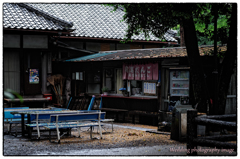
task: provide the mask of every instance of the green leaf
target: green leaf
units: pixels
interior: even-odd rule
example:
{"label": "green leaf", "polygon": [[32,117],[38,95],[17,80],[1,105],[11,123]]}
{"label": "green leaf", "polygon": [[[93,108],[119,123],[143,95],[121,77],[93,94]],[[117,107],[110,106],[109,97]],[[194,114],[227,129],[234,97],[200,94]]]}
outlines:
{"label": "green leaf", "polygon": [[14,95],[9,92],[5,91],[4,92],[4,97],[12,99],[16,98],[14,96]]}
{"label": "green leaf", "polygon": [[[14,91],[10,89],[6,89],[8,90],[4,91],[4,96],[9,98],[12,99],[16,98],[14,97],[17,96],[15,97],[19,98],[21,103],[23,103],[23,97],[21,95]],[[5,95],[6,93],[6,96]],[[11,95],[10,96],[10,94],[11,94]],[[14,95],[15,95],[15,96],[14,96]]]}

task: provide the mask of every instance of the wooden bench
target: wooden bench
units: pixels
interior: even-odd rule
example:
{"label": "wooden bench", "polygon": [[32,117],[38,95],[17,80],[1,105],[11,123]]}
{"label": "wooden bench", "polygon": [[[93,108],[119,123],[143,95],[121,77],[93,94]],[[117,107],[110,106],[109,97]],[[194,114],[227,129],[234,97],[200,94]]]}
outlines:
{"label": "wooden bench", "polygon": [[68,103],[67,108],[67,109],[74,110],[87,110],[90,104],[91,98],[91,97],[86,95],[84,96],[71,96]]}
{"label": "wooden bench", "polygon": [[[96,98],[95,100],[95,96],[93,96],[94,98],[93,97],[89,105],[88,109],[89,111],[94,109],[94,107],[95,106],[97,106],[97,108],[95,108],[95,110],[98,110],[109,111],[109,109],[102,108],[103,103],[102,101],[102,97],[96,97]],[[111,122],[112,128],[112,133],[113,131],[113,125],[114,119],[102,119],[101,122]],[[105,128],[103,126],[102,128],[107,132]],[[97,98],[98,100],[98,101],[96,100]],[[100,102],[99,100],[100,98]],[[118,116],[117,117],[118,119]]]}
{"label": "wooden bench", "polygon": [[132,119],[132,122],[135,123],[135,118],[136,116],[143,117],[142,119],[147,120],[152,119],[153,123],[153,125],[157,124],[158,109],[157,98],[151,97],[132,97],[114,96],[103,96],[103,105],[101,109],[102,111],[111,112],[111,111],[115,113],[118,121],[118,116],[121,112],[125,121],[125,115],[131,115]]}
{"label": "wooden bench", "polygon": [[158,113],[159,112],[152,112],[144,111],[136,110],[132,110],[128,112],[130,116],[131,114],[132,118],[132,123],[136,124],[134,123],[136,123],[135,120],[136,115],[140,116],[144,116],[148,118],[152,118],[153,122],[151,123],[154,125],[156,125],[157,121],[154,120],[154,118],[159,116]]}
{"label": "wooden bench", "polygon": [[[95,110],[99,110],[107,112],[114,112],[116,115],[116,121],[119,121],[119,114],[122,113],[123,113],[123,121],[125,121],[125,113],[129,112],[128,111],[127,109],[111,108],[104,107],[106,106],[104,105],[103,104],[103,97],[105,96],[102,96],[100,102],[99,106],[94,108]],[[107,120],[105,119],[106,122],[111,122],[113,123],[114,119],[107,119]],[[113,125],[112,126],[112,131],[113,129]]]}
{"label": "wooden bench", "polygon": [[[59,144],[60,142],[60,134],[59,130],[62,129],[66,129],[77,128],[78,130],[79,136],[80,138],[80,128],[83,127],[90,127],[90,137],[92,140],[92,127],[97,126],[98,126],[100,131],[100,136],[102,140],[102,133],[101,124],[101,120],[105,118],[105,112],[100,112],[100,111],[98,112],[83,113],[77,114],[61,114],[51,115],[50,120],[51,121],[47,124],[49,125],[44,126],[45,128],[50,130],[49,133],[49,140],[51,143],[51,130],[56,130],[57,132],[57,139]],[[98,122],[93,122],[96,121]]]}
{"label": "wooden bench", "polygon": [[[101,108],[98,110],[109,112],[114,112],[116,115],[116,121],[119,121],[119,114],[122,113],[123,113],[123,122],[125,122],[125,113],[126,113],[129,111],[125,109],[121,109],[109,108]],[[112,120],[114,120],[113,118]]]}

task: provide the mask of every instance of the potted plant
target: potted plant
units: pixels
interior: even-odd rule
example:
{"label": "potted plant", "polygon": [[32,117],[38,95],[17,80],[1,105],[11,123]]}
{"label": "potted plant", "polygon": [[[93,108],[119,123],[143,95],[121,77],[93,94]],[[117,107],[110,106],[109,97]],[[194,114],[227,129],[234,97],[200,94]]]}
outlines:
{"label": "potted plant", "polygon": [[102,91],[104,95],[108,95],[108,93],[109,89],[107,87],[103,87],[102,90]]}

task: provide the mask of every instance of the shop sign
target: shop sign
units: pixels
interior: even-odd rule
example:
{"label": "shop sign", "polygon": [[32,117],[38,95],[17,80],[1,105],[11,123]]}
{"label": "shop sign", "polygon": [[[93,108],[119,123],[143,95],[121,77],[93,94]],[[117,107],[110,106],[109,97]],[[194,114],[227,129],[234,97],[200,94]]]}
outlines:
{"label": "shop sign", "polygon": [[144,82],[144,93],[147,94],[156,94],[156,83],[148,82]]}
{"label": "shop sign", "polygon": [[153,75],[152,73],[153,79],[154,80],[158,80],[158,72],[159,74],[158,67],[158,63],[153,63],[152,65],[152,69]]}
{"label": "shop sign", "polygon": [[130,64],[132,65],[129,65],[129,71],[128,76],[128,80],[134,80],[134,65]]}
{"label": "shop sign", "polygon": [[137,63],[135,66],[135,80],[140,80],[140,67]]}
{"label": "shop sign", "polygon": [[158,74],[159,76],[158,67],[158,63],[139,64],[125,64],[124,62],[123,67],[123,80],[158,80]]}
{"label": "shop sign", "polygon": [[124,63],[123,66],[123,80],[126,80],[128,77],[128,69],[129,71],[128,65]]}
{"label": "shop sign", "polygon": [[146,65],[147,71],[147,80],[152,80],[152,63],[150,63]]}
{"label": "shop sign", "polygon": [[146,80],[146,67],[143,63],[141,66],[141,70],[140,71],[141,75],[139,76],[141,76],[141,80]]}

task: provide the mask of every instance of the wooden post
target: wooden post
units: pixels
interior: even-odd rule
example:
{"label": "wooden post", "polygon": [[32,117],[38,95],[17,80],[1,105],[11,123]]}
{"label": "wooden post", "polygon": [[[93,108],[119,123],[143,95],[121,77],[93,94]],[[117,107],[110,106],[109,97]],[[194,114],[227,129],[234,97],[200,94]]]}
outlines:
{"label": "wooden post", "polygon": [[135,124],[135,114],[133,114],[132,117],[132,123]]}
{"label": "wooden post", "polygon": [[52,73],[52,54],[53,53],[49,52],[47,54],[47,73],[50,74]]}
{"label": "wooden post", "polygon": [[[157,131],[160,131],[161,123],[162,122],[161,118],[160,113],[162,109],[161,106],[162,108],[161,103],[161,97],[162,99],[161,95],[162,97],[161,92],[161,84],[160,81],[157,85],[157,89],[158,95],[157,94],[158,98],[157,104],[158,106],[158,110],[157,123],[158,127]],[[162,71],[159,71],[159,75],[161,72]]]}
{"label": "wooden post", "polygon": [[[42,94],[47,93],[47,53],[43,52],[42,59],[42,79],[41,77],[42,83]],[[43,106],[44,108],[44,105]]]}
{"label": "wooden post", "polygon": [[197,138],[197,125],[194,120],[195,120],[195,117],[197,117],[197,110],[188,110],[187,113],[187,155],[191,155],[193,156],[197,155],[197,143],[196,145],[193,141],[194,138]]}

